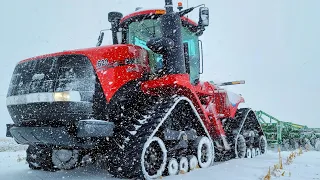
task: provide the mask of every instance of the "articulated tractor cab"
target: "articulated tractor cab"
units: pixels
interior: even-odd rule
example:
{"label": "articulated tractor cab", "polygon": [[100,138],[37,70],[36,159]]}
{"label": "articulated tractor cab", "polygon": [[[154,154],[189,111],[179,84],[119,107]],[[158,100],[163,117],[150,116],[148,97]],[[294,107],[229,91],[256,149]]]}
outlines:
{"label": "articulated tractor cab", "polygon": [[[104,32],[100,33],[96,47],[66,51],[30,58],[19,62],[15,68],[7,96],[7,107],[14,124],[7,124],[7,137],[13,137],[17,143],[29,145],[27,151],[27,161],[31,169],[40,169],[50,171],[72,169],[80,165],[86,157],[91,157],[110,173],[117,177],[150,179],[191,171],[198,167],[206,168],[212,165],[214,161],[221,161],[233,158],[251,158],[266,152],[266,139],[254,112],[249,108],[238,108],[239,103],[245,102],[241,96],[220,88],[225,85],[244,84],[243,80],[218,84],[200,81],[200,75],[203,71],[202,44],[199,38],[209,24],[209,9],[203,5],[182,10],[181,3],[178,12],[173,11],[172,0],[165,0],[165,9],[139,10],[124,17],[120,12],[110,12],[108,18],[111,24],[113,45],[102,45]],[[199,7],[199,20],[197,24],[185,16]]]}

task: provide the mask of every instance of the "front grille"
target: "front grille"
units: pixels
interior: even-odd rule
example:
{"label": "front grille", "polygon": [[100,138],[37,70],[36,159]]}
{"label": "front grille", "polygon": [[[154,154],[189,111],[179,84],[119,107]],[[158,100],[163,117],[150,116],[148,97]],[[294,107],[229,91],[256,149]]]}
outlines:
{"label": "front grille", "polygon": [[[93,103],[95,96],[97,79],[90,61],[88,58],[82,55],[61,55],[63,56],[48,57],[24,62],[17,65],[14,71],[9,88],[7,96],[10,101],[7,105],[8,110],[15,124],[23,125],[27,122],[34,122],[29,124],[59,124],[67,122],[90,118],[94,112],[93,111]],[[64,92],[67,91],[75,91],[80,93],[80,101],[74,102],[54,102],[51,100],[46,101],[49,93],[60,92]],[[25,98],[30,98],[31,97],[36,97],[35,101]]]}
{"label": "front grille", "polygon": [[15,69],[13,75],[8,92],[8,96],[13,96],[27,94],[31,93],[48,92],[57,92],[74,90],[79,91],[88,92],[93,92],[95,87],[95,79],[96,77],[94,73],[93,68],[88,58],[84,56],[78,55],[66,55],[62,56],[51,57],[29,61],[22,63],[18,64]]}

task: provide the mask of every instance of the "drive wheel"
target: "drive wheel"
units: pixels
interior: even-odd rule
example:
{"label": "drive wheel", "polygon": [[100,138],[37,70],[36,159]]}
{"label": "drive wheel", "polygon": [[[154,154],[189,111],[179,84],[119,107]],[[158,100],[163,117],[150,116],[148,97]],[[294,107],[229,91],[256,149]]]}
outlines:
{"label": "drive wheel", "polygon": [[49,147],[44,146],[40,145],[36,145],[36,146],[29,145],[27,150],[26,151],[27,155],[26,160],[28,162],[29,166],[29,168],[34,169],[41,169],[47,171],[53,171],[57,170],[54,166],[52,162],[52,149]]}
{"label": "drive wheel", "polygon": [[192,155],[188,157],[189,161],[189,165],[190,171],[196,169],[198,166],[198,160],[196,156]]}
{"label": "drive wheel", "polygon": [[256,148],[256,156],[262,155],[261,154],[261,152],[259,148]]}
{"label": "drive wheel", "polygon": [[199,165],[201,168],[205,168],[209,167],[214,160],[214,148],[211,143],[209,138],[207,137],[199,137],[195,142],[195,143],[197,147],[197,156]]}
{"label": "drive wheel", "polygon": [[165,169],[167,160],[167,150],[164,143],[161,139],[157,137],[153,137],[151,140],[146,142],[143,149],[141,156],[141,163],[142,171],[145,177],[148,178],[156,178],[161,177]]}
{"label": "drive wheel", "polygon": [[41,164],[40,160],[37,155],[38,155],[37,152],[38,154],[38,149],[36,147],[32,146],[29,145],[29,146],[26,152],[27,154],[27,161],[29,165],[29,168],[32,169],[36,170],[41,169]]}
{"label": "drive wheel", "polygon": [[314,142],[316,142],[315,145],[315,149],[316,151],[320,151],[320,139],[319,138]]}
{"label": "drive wheel", "polygon": [[290,148],[289,140],[285,139],[283,141],[283,145],[284,149],[288,151]]}
{"label": "drive wheel", "polygon": [[251,149],[248,148],[246,152],[246,158],[252,158],[252,153]]}
{"label": "drive wheel", "polygon": [[296,141],[294,141],[294,149],[299,149],[300,146],[298,142]]}
{"label": "drive wheel", "polygon": [[256,149],[254,148],[251,149],[251,154],[252,158],[255,158],[257,156],[256,153]]}
{"label": "drive wheel", "polygon": [[189,169],[189,163],[187,158],[185,157],[181,157],[179,163],[180,174],[181,173],[187,173]]}
{"label": "drive wheel", "polygon": [[267,151],[267,141],[265,136],[260,136],[259,141],[259,146],[261,154],[265,154]]}
{"label": "drive wheel", "polygon": [[245,139],[243,135],[239,134],[235,142],[235,152],[236,158],[240,158],[240,159],[245,157],[246,155],[246,144]]}
{"label": "drive wheel", "polygon": [[54,149],[52,153],[52,161],[55,167],[59,169],[68,170],[75,168],[78,164],[79,160],[79,151],[77,150],[58,149]]}
{"label": "drive wheel", "polygon": [[305,149],[311,150],[312,147],[311,142],[308,138],[305,138]]}
{"label": "drive wheel", "polygon": [[171,158],[169,162],[167,167],[168,169],[168,174],[171,175],[177,175],[179,171],[179,166],[178,162],[175,158]]}

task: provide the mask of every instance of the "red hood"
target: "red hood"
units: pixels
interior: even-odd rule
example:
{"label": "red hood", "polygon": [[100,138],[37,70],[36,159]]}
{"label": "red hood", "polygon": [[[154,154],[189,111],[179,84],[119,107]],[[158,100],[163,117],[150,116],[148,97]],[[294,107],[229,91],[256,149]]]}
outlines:
{"label": "red hood", "polygon": [[[33,57],[25,59],[19,62],[20,63],[21,63],[32,60],[40,59],[48,57],[58,56],[63,55],[78,54],[87,56],[91,61],[96,61],[100,59],[104,59],[107,58],[110,60],[119,59],[119,56],[118,56],[112,52],[118,51],[122,49],[131,49],[134,51],[128,51],[132,53],[131,55],[133,55],[137,52],[134,50],[138,48],[143,49],[141,48],[133,45],[123,44],[119,44],[117,45],[108,45],[104,46],[96,47],[81,49],[70,50],[54,53],[47,54]],[[135,48],[130,48],[130,47],[134,47]]]}

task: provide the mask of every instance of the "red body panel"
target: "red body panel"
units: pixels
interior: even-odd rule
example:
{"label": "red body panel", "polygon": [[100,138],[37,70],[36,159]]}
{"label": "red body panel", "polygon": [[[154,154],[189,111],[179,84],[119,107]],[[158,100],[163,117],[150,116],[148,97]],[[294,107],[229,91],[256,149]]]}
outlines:
{"label": "red body panel", "polygon": [[243,98],[239,96],[238,100],[235,101],[237,102],[231,103],[228,97],[227,91],[223,89],[221,89],[208,82],[203,82],[198,84],[197,83],[196,90],[198,95],[206,97],[207,96],[211,97],[212,98],[206,102],[208,106],[208,102],[212,99],[214,99],[215,104],[216,108],[216,112],[220,118],[226,117],[230,117],[234,118],[239,104],[244,102]]}
{"label": "red body panel", "polygon": [[205,125],[209,132],[215,128],[213,123],[209,118],[205,110],[201,104],[201,102],[197,94],[196,95],[195,87],[191,85],[188,74],[174,74],[172,75],[168,75],[155,80],[152,80],[145,82],[142,83],[142,90],[146,93],[154,95],[161,94],[165,93],[166,95],[170,94],[174,95],[175,94],[182,95],[188,97],[193,103],[197,109],[197,110]]}
{"label": "red body panel", "polygon": [[[165,93],[166,94],[179,94],[187,97],[192,101],[209,132],[214,137],[218,137],[226,134],[220,120],[224,118],[234,117],[239,103],[244,102],[243,98],[240,98],[239,101],[234,104],[230,103],[226,91],[220,90],[209,82],[199,83],[194,87],[190,82],[188,74],[175,74],[173,75],[168,75],[154,80],[150,80],[142,83],[141,88],[145,93],[156,95]],[[147,51],[138,46],[130,45],[112,45],[93,48],[55,53],[31,58],[21,61],[22,62],[53,56],[73,54],[79,54],[87,56],[90,60],[94,68],[99,79],[107,101],[109,102],[118,90],[124,85],[130,81],[142,78],[144,72],[149,72]],[[99,60],[107,60],[109,65],[114,65],[114,67],[104,66],[98,68],[97,64]],[[136,59],[135,64],[125,64],[125,59]]]}
{"label": "red body panel", "polygon": [[[89,58],[94,68],[102,86],[107,101],[110,101],[113,96],[117,90],[129,81],[138,79],[142,77],[143,73],[149,71],[148,62],[147,52],[142,48],[138,46],[130,45],[113,45],[109,46],[104,46],[92,48],[61,52],[39,56],[27,59],[20,62],[21,63],[27,61],[39,59],[47,57],[57,56],[61,55],[78,54],[86,56]],[[108,64],[114,65],[119,64],[118,66],[114,67],[103,67],[97,68],[97,64],[99,60],[106,60],[107,58]],[[124,64],[126,59],[136,59],[135,64],[125,65],[120,65],[120,64]]]}
{"label": "red body panel", "polygon": [[225,134],[221,121],[221,119],[231,117],[232,119],[235,115],[239,103],[243,102],[243,98],[240,98],[238,102],[234,105],[230,103],[225,91],[218,91],[216,87],[208,82],[200,83],[194,86],[190,83],[188,74],[176,74],[172,75],[168,75],[155,80],[152,80],[142,83],[142,90],[146,93],[154,95],[161,94],[177,94],[185,96],[189,98],[193,103],[197,109],[199,114],[203,121],[206,127],[212,136],[216,138]]}
{"label": "red body panel", "polygon": [[[190,82],[190,78],[188,74],[172,74],[157,79],[145,81],[141,84],[141,88],[144,93],[153,95],[170,94],[174,95],[176,94],[186,96],[192,101],[195,106],[207,129],[212,136],[217,138],[226,134],[220,120],[224,118],[233,118],[237,110],[239,103],[244,102],[243,98],[233,98],[232,104],[229,98],[228,94],[225,90],[221,90],[208,82],[201,82],[194,86]],[[130,81],[142,78],[144,72],[150,72],[148,61],[147,51],[138,46],[125,44],[127,45],[117,45],[105,46],[55,53],[31,58],[21,61],[21,62],[53,56],[73,54],[79,54],[87,56],[90,60],[96,72],[107,100],[109,102],[118,90],[124,85]],[[121,23],[127,19],[138,15],[166,13],[162,10],[146,10],[133,13],[121,19]],[[189,19],[182,17],[181,19],[195,26],[198,25]],[[103,63],[98,66],[100,60],[108,62],[107,64]],[[127,60],[134,60],[134,62],[127,63]]]}
{"label": "red body panel", "polygon": [[[148,64],[148,59],[146,50],[142,49],[141,47],[130,45],[116,45],[112,48],[106,49],[102,58],[108,59],[109,64],[120,63],[124,64],[114,67],[106,67],[97,69],[96,64],[99,59],[92,59],[91,61],[95,68],[99,79],[103,89],[107,101],[110,101],[119,88],[127,83],[132,80],[136,80],[143,77],[143,72],[149,71]],[[136,59],[135,64],[125,64],[125,59]]]}

